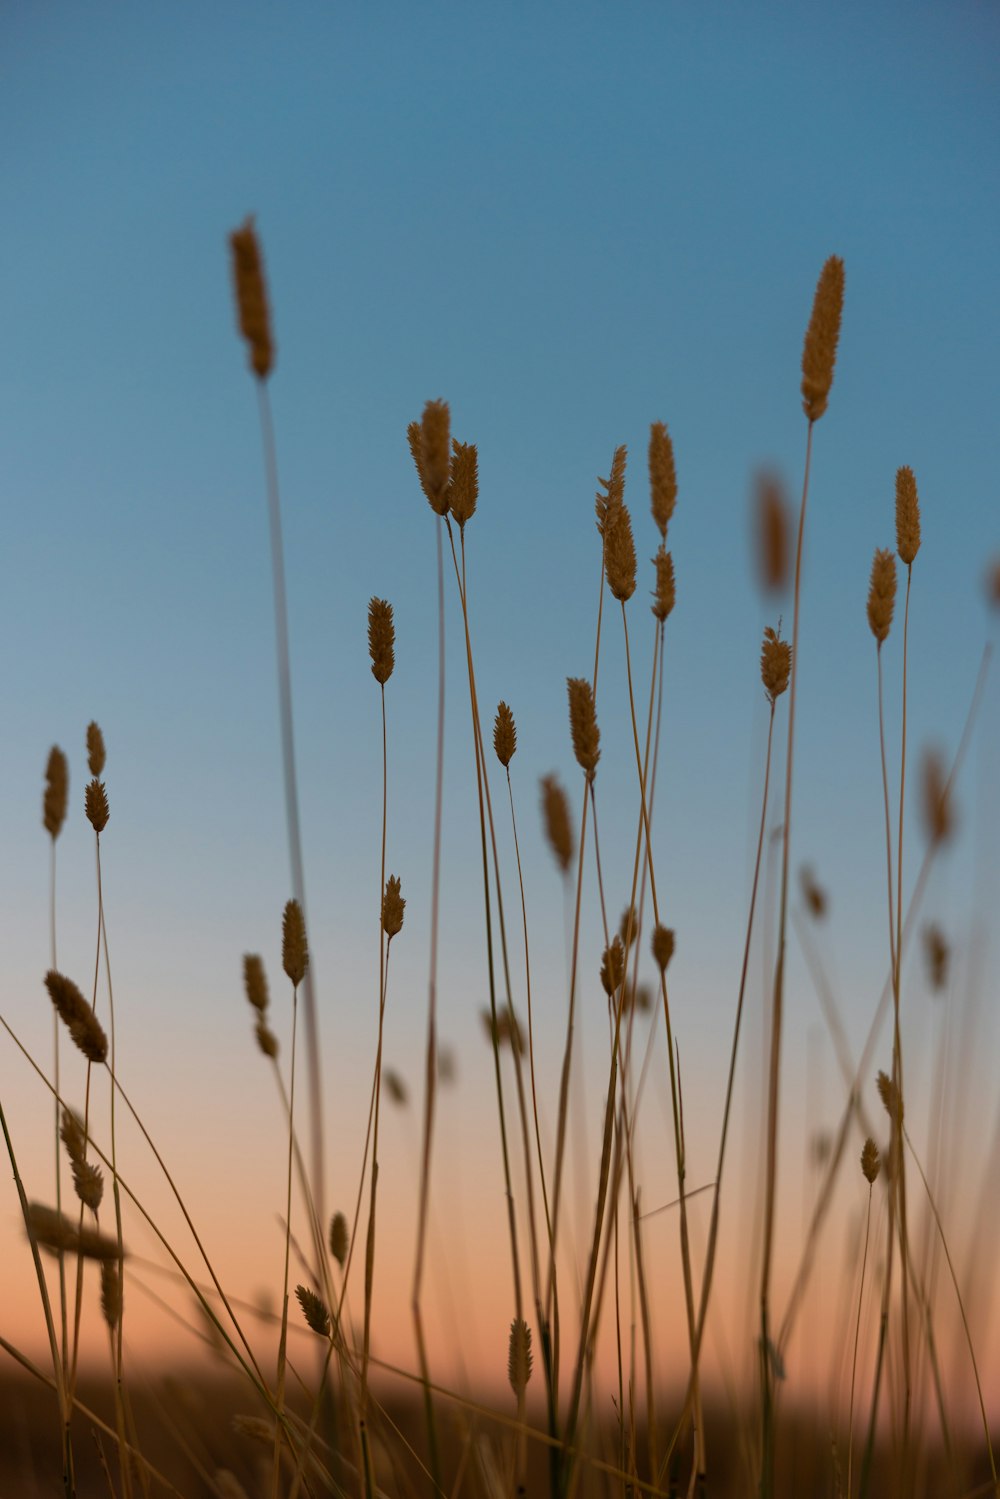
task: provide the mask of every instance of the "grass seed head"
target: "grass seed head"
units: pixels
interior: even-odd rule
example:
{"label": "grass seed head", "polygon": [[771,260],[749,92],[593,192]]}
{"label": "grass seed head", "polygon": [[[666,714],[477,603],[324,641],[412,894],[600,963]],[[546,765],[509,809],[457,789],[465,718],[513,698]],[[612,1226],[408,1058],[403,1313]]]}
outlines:
{"label": "grass seed head", "polygon": [[929,750],[924,753],[922,764],[922,786],[923,818],[928,837],[933,845],[939,845],[948,840],[954,830],[954,810],[942,760],[935,751]]}
{"label": "grass seed head", "polygon": [[390,941],[402,928],[406,901],[401,896],[401,880],[394,876],[390,876],[387,881],[382,903],[381,923],[383,931]]}
{"label": "grass seed head", "polygon": [[622,503],[614,515],[609,517],[604,535],[606,576],[612,594],[621,603],[627,602],[634,592],[636,583],[636,556],[630,517],[627,507]]}
{"label": "grass seed head", "polygon": [[919,549],[921,540],[919,504],[915,476],[909,465],[898,468],[896,475],[896,505],[895,509],[897,548],[901,561],[908,566],[912,563]]}
{"label": "grass seed head", "polygon": [[101,1064],[106,1060],[108,1047],[107,1038],[90,1005],[73,981],[55,970],[50,970],[45,977],[45,983],[55,1008],[77,1046],[92,1063]]}
{"label": "grass seed head", "polygon": [[342,1269],[345,1263],[349,1242],[347,1220],[343,1213],[338,1211],[332,1216],[329,1233],[329,1245],[331,1253]]}
{"label": "grass seed head", "polygon": [[652,954],[661,974],[664,975],[675,950],[675,935],[673,930],[667,928],[661,924],[657,924],[654,929],[651,940]]}
{"label": "grass seed head", "polygon": [[593,781],[600,756],[600,737],[592,689],[589,682],[582,678],[568,678],[567,684],[571,733],[574,753],[578,763],[585,773],[588,781]]}
{"label": "grass seed head", "polygon": [[284,971],[295,987],[303,981],[309,962],[305,926],[302,910],[297,900],[291,899],[285,905],[283,916],[283,935],[282,958]]}
{"label": "grass seed head", "polygon": [[502,701],[498,705],[494,727],[494,748],[500,763],[507,767],[516,750],[516,726],[512,712],[506,702]]}
{"label": "grass seed head", "polygon": [[677,494],[677,482],[672,442],[665,423],[655,421],[651,424],[648,454],[652,516],[665,542],[669,522],[674,512]]}
{"label": "grass seed head", "polygon": [[506,1008],[498,1010],[495,1024],[489,1007],[483,1007],[480,1011],[480,1016],[490,1044],[500,1048],[508,1045],[517,1056],[523,1056],[525,1049],[523,1031],[519,1020]]}
{"label": "grass seed head", "polygon": [[936,992],[941,992],[947,985],[950,954],[950,947],[939,926],[935,924],[926,924],[923,929],[923,943],[928,972],[928,978],[932,989]]}
{"label": "grass seed head", "polygon": [[254,954],[246,954],[243,959],[244,971],[244,982],[247,999],[262,1017],[265,1014],[269,1003],[269,995],[265,970],[261,956]]}
{"label": "grass seed head", "polygon": [[433,510],[440,516],[447,515],[449,506],[450,462],[450,411],[447,402],[436,400],[426,403],[421,422],[410,422],[407,431],[408,441],[422,488]]}
{"label": "grass seed head", "polygon": [[991,608],[995,610],[1000,610],[1000,556],[991,562],[988,567],[985,582],[987,601]]}
{"label": "grass seed head", "polygon": [[788,580],[790,547],[788,509],[780,479],[774,471],[764,470],[756,478],[757,544],[758,570],[762,588],[767,593],[778,593],[784,588]]}
{"label": "grass seed head", "polygon": [[616,935],[609,946],[604,949],[600,970],[601,984],[610,999],[622,985],[625,971],[625,951],[621,937]]}
{"label": "grass seed head", "polygon": [[888,636],[893,616],[897,584],[896,577],[895,554],[887,549],[876,549],[872,565],[867,606],[868,623],[880,647]]}
{"label": "grass seed head", "polygon": [[330,1311],[320,1297],[310,1289],[300,1284],[296,1288],[296,1294],[305,1320],[308,1326],[320,1336],[329,1337],[331,1329]]}
{"label": "grass seed head", "polygon": [[828,907],[828,899],[826,893],[817,882],[810,866],[804,864],[800,870],[800,885],[803,899],[810,915],[815,919],[822,919],[826,914]]}
{"label": "grass seed head", "polygon": [[67,1215],[38,1203],[28,1203],[28,1220],[37,1243],[57,1253],[79,1253],[85,1258],[101,1261],[117,1260],[119,1252],[117,1240],[101,1234],[96,1230],[87,1228],[80,1229]]}
{"label": "grass seed head", "polygon": [[276,1059],[279,1051],[279,1045],[276,1037],[262,1016],[257,1022],[255,1029],[255,1033],[259,1048],[263,1055],[271,1059]]}
{"label": "grass seed head", "polygon": [[860,1158],[862,1171],[869,1184],[873,1184],[879,1175],[881,1163],[878,1149],[873,1139],[869,1136],[865,1141]]}
{"label": "grass seed head", "polygon": [[634,905],[625,907],[620,920],[618,934],[627,952],[635,943],[639,933],[639,915]]}
{"label": "grass seed head", "polygon": [[453,518],[462,529],[475,512],[478,498],[478,457],[476,445],[463,443],[453,440],[451,470],[448,494],[448,505]]}
{"label": "grass seed head", "polygon": [[46,784],[43,800],[43,825],[54,841],[58,836],[66,816],[68,801],[68,788],[69,776],[67,759],[63,751],[57,746],[53,746],[50,751],[46,768]]}
{"label": "grass seed head", "polygon": [[101,1304],[103,1316],[108,1327],[113,1330],[117,1327],[121,1318],[123,1297],[118,1263],[106,1259],[101,1266]]}
{"label": "grass seed head", "polygon": [[265,379],[273,368],[274,354],[267,295],[261,254],[252,216],[248,216],[241,227],[230,234],[233,277],[240,331],[247,342],[251,367],[260,380]]}
{"label": "grass seed head", "polygon": [[654,592],[654,602],[651,608],[655,616],[662,624],[674,608],[676,596],[675,579],[672,556],[661,544],[653,560],[656,570],[656,588]]}
{"label": "grass seed head", "polygon": [[103,734],[97,723],[93,721],[88,726],[86,732],[86,744],[88,759],[88,766],[92,776],[100,778],[106,762],[106,752]]}
{"label": "grass seed head", "polygon": [[508,1378],[515,1395],[520,1396],[524,1391],[532,1373],[531,1329],[523,1319],[515,1318],[511,1324],[509,1339],[508,1366]]}
{"label": "grass seed head", "polygon": [[368,642],[372,673],[378,683],[384,686],[392,674],[394,667],[394,642],[395,638],[392,605],[385,600],[373,597],[368,605]]}
{"label": "grass seed head", "polygon": [[595,496],[595,508],[598,529],[602,538],[606,538],[609,525],[615,518],[623,503],[624,488],[627,458],[627,447],[621,444],[614,452],[612,464],[608,479],[599,478],[598,483],[602,487]]}
{"label": "grass seed head", "polygon": [[109,821],[109,806],[105,786],[99,779],[95,778],[87,784],[85,795],[85,810],[87,818],[98,835],[103,831]]}
{"label": "grass seed head", "polygon": [[772,627],[765,627],[760,660],[761,678],[769,701],[773,708],[777,698],[787,689],[790,677],[791,663],[791,643],[780,638],[780,621],[777,633]]}
{"label": "grass seed head", "polygon": [[903,1104],[897,1083],[883,1071],[879,1071],[877,1078],[877,1086],[880,1098],[890,1118],[897,1127],[902,1124],[903,1116]]}
{"label": "grass seed head", "polygon": [[823,266],[815,293],[813,308],[804,343],[802,366],[802,386],[803,408],[810,422],[818,420],[825,412],[832,383],[840,329],[844,294],[844,262],[840,257],[830,256]]}
{"label": "grass seed head", "polygon": [[567,796],[554,775],[541,778],[542,811],[547,838],[561,870],[564,874],[568,872],[573,859],[574,847]]}
{"label": "grass seed head", "polygon": [[405,1083],[397,1071],[388,1068],[384,1074],[384,1080],[387,1091],[392,1102],[399,1106],[404,1107],[408,1104],[408,1091]]}

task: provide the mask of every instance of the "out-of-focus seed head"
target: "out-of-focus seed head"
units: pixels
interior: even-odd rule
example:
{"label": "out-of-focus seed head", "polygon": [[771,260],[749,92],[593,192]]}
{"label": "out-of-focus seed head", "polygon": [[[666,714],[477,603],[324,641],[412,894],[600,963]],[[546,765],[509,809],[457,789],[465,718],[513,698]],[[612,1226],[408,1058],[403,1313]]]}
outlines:
{"label": "out-of-focus seed head", "polygon": [[349,1241],[347,1220],[343,1212],[338,1211],[333,1216],[330,1223],[329,1240],[330,1251],[333,1257],[343,1269],[345,1263]]}
{"label": "out-of-focus seed head", "polygon": [[658,923],[654,929],[651,941],[652,954],[661,974],[664,975],[675,950],[675,932]]}
{"label": "out-of-focus seed head", "polygon": [[779,593],[788,581],[790,548],[788,508],[781,479],[772,470],[763,470],[756,476],[756,530],[758,571],[762,589],[769,594]]}
{"label": "out-of-focus seed head", "polygon": [[101,777],[106,761],[106,752],[103,734],[97,723],[93,721],[88,726],[86,733],[86,744],[88,759],[88,766],[92,776]]}
{"label": "out-of-focus seed head", "polygon": [[58,836],[66,816],[68,801],[68,784],[69,780],[68,761],[63,751],[57,746],[53,746],[50,751],[46,768],[46,784],[43,800],[43,825],[54,841]]}
{"label": "out-of-focus seed head", "polygon": [[261,381],[270,373],[274,362],[274,346],[271,334],[269,309],[261,254],[252,216],[248,216],[243,225],[230,234],[233,276],[240,330],[248,345],[250,366]]}
{"label": "out-of-focus seed head", "polygon": [[936,992],[940,993],[947,986],[950,954],[950,947],[940,927],[935,924],[927,924],[923,929],[923,942],[930,986]]}
{"label": "out-of-focus seed head", "polygon": [[268,1008],[269,996],[265,970],[261,956],[254,954],[246,954],[243,959],[244,971],[244,985],[247,998],[251,1005],[263,1016]]}
{"label": "out-of-focus seed head", "polygon": [[542,809],[546,835],[560,868],[564,874],[568,871],[573,860],[574,846],[567,797],[554,775],[541,778]]}

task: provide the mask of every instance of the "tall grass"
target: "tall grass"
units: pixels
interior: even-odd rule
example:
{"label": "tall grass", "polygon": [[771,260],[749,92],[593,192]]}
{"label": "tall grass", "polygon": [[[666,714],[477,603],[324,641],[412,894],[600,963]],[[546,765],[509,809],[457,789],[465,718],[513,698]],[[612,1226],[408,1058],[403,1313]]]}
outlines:
{"label": "tall grass", "polygon": [[[949,770],[930,760],[923,773],[927,845],[908,894],[903,862],[908,728],[910,582],[921,531],[912,469],[897,471],[897,554],[907,569],[897,830],[894,848],[882,662],[896,595],[895,553],[876,550],[867,609],[877,648],[877,708],[870,725],[882,767],[889,974],[860,1060],[852,1054],[828,960],[808,926],[825,915],[825,895],[806,873],[802,912],[793,904],[793,775],[808,777],[794,741],[797,698],[823,689],[800,671],[801,610],[808,607],[804,546],[815,428],[831,397],[844,294],[844,263],[831,256],[820,273],[802,357],[801,393],[808,427],[792,576],[792,633],[766,625],[758,665],[768,713],[754,863],[739,972],[733,974],[731,1035],[718,1038],[723,1109],[708,1144],[715,1176],[692,1182],[690,1024],[667,984],[677,938],[657,870],[682,855],[673,829],[654,820],[671,618],[680,604],[668,533],[679,494],[673,442],[662,420],[649,428],[650,511],[659,537],[648,580],[653,624],[645,614],[622,442],[596,497],[599,570],[591,676],[567,676],[567,740],[582,775],[579,823],[556,775],[523,776],[513,709],[500,701],[488,757],[476,673],[478,451],[452,437],[449,404],[430,400],[405,434],[437,536],[426,589],[438,617],[437,736],[427,903],[431,925],[412,1284],[413,1369],[388,1368],[378,1357],[382,1094],[401,1091],[384,1066],[391,956],[403,925],[403,878],[391,874],[393,775],[385,689],[394,667],[393,608],[373,596],[367,622],[372,672],[380,688],[381,808],[371,812],[380,875],[369,913],[377,1043],[353,1215],[326,1216],[322,1081],[307,929],[275,437],[266,385],[275,365],[262,250],[250,220],[230,237],[239,322],[260,396],[272,557],[291,897],[283,909],[282,965],[293,990],[286,1062],[260,956],[245,955],[242,973],[259,1049],[276,1076],[286,1149],[284,1178],[261,1195],[281,1202],[284,1262],[277,1312],[256,1318],[222,1283],[167,1160],[170,1145],[155,1145],[120,1076],[100,842],[109,819],[101,731],[89,726],[86,810],[95,834],[97,955],[90,999],[57,966],[56,841],[67,817],[68,759],[57,746],[48,755],[42,821],[50,840],[50,936],[46,982],[56,1017],[50,1070],[19,1041],[18,1016],[0,1022],[50,1102],[54,1124],[54,1209],[28,1195],[0,1085],[0,1120],[45,1321],[50,1368],[0,1335],[10,1361],[50,1396],[51,1442],[63,1494],[159,1492],[221,1496],[375,1495],[651,1495],[1000,1493],[980,1357],[986,1323],[977,1324],[940,1201],[948,1165],[939,1129],[929,1171],[915,1153],[910,1126],[922,1100],[903,1085],[903,973],[934,861],[953,831],[952,798],[986,683],[992,648],[986,644],[958,751]],[[475,793],[468,858],[482,876],[484,978],[505,1216],[508,1399],[489,1403],[436,1377],[426,1335],[425,1276],[438,1250],[433,1229],[437,1103],[443,1076],[437,1017],[443,814],[461,782],[445,775],[445,610],[451,587],[460,610]],[[190,1335],[214,1340],[244,1402],[225,1452],[195,1439],[165,1398],[137,1415],[125,1369],[123,1322],[146,1273],[128,1249],[129,1226],[150,1225],[174,1278],[199,1309]],[[841,1125],[820,1151],[812,1207],[781,1314],[775,1248],[787,1142],[780,1130],[789,935],[797,933],[841,1071]],[[569,928],[561,1063],[551,1076],[538,1049],[530,934],[546,918],[521,869],[517,808],[536,803],[537,790]],[[734,1191],[727,1161],[754,944],[766,952],[769,1004],[757,1219],[753,1234],[728,1205]],[[815,1266],[839,1213],[855,1247],[835,1290],[850,1324],[812,1359],[831,1368],[829,1401],[806,1444],[787,1359]],[[731,1385],[724,1415],[705,1349],[711,1333],[731,1346],[739,1335],[712,1298],[721,1245],[728,1236],[755,1270],[757,1326],[740,1358],[755,1380]],[[634,846],[631,871],[618,869],[603,825],[601,728],[619,716],[632,745]],[[133,1116],[192,1236],[201,1265],[154,1220],[151,1181],[128,1183],[119,1168],[116,1107]],[[105,1419],[77,1387],[82,1298],[99,1291],[111,1348],[113,1419]],[[784,505],[768,477],[759,486],[761,580],[773,595],[784,589],[791,554]],[[584,1090],[576,1035],[586,1001],[603,992],[607,1015],[602,1095]],[[956,1308],[981,1420],[975,1435],[938,1352]],[[665,1269],[644,1226],[655,1210],[674,1216],[681,1287],[665,1316]],[[575,1133],[592,1194],[583,1231],[569,1239],[565,1161]],[[303,1152],[295,1099],[299,988],[303,989],[312,1150]],[[600,672],[606,590],[622,614],[621,663]],[[651,1152],[671,1163],[673,1201],[650,1208],[644,1187]],[[662,1126],[643,1113],[654,1059],[670,1082]],[[943,989],[948,946],[936,925],[924,939],[933,987]],[[110,1100],[108,1136],[90,1118],[92,1070],[104,1073]],[[776,902],[757,900],[767,842],[781,850]],[[493,809],[505,784],[515,859],[503,856]],[[111,1174],[115,1235],[102,1232],[102,1168]],[[604,1344],[615,1349],[610,1400],[598,1355]],[[773,778],[781,776],[781,819],[768,832]],[[907,1152],[925,1193],[907,1205]],[[865,1186],[837,1175],[860,1152]],[[933,1117],[942,1117],[944,1064],[935,1071]],[[936,1287],[937,1247],[948,1268],[948,1299]],[[74,1218],[62,1209],[69,1179],[79,1203]],[[776,728],[785,732],[784,764],[773,763]],[[933,1378],[934,1403],[921,1400],[924,1366]],[[59,1054],[64,1030],[81,1056]],[[919,1430],[933,1408],[937,1440]],[[700,1193],[710,1205],[706,1232],[697,1208]],[[1000,605],[1000,569],[987,592]],[[879,1032],[891,1008],[891,1041]]]}

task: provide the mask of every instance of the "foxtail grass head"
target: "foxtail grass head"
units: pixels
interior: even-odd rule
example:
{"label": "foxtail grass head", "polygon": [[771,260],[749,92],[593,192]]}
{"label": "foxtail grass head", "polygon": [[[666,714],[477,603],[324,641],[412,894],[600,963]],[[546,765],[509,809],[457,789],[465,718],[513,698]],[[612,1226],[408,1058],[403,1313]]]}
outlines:
{"label": "foxtail grass head", "polygon": [[309,959],[304,918],[300,904],[296,899],[290,899],[285,906],[283,916],[283,935],[282,960],[284,971],[294,986],[298,986],[304,979],[308,966]]}
{"label": "foxtail grass head", "polygon": [[627,458],[627,447],[623,444],[616,448],[608,479],[599,478],[598,483],[601,487],[595,497],[595,510],[598,530],[602,538],[606,538],[609,523],[614,519],[623,503],[624,488]]}
{"label": "foxtail grass head", "polygon": [[656,587],[653,595],[654,601],[651,608],[655,616],[662,625],[673,609],[676,599],[676,587],[672,556],[661,543],[653,560],[656,570]]}
{"label": "foxtail grass head", "polygon": [[888,636],[893,617],[897,583],[896,576],[895,554],[887,549],[876,549],[872,565],[867,605],[868,622],[879,648]]}
{"label": "foxtail grass head", "polygon": [[844,297],[844,264],[841,258],[831,255],[824,265],[817,285],[811,317],[805,337],[802,364],[802,386],[803,408],[810,422],[818,420],[826,410],[833,379]]}
{"label": "foxtail grass head", "polygon": [[331,1329],[331,1322],[329,1310],[321,1298],[310,1289],[300,1284],[296,1286],[296,1294],[305,1320],[310,1329],[322,1337],[329,1337]]}
{"label": "foxtail grass head", "polygon": [[240,331],[247,343],[250,366],[261,381],[269,375],[274,363],[274,346],[271,334],[270,318],[261,252],[252,216],[248,216],[241,227],[230,234],[233,277]]}
{"label": "foxtail grass head", "polygon": [[389,941],[402,930],[406,900],[401,895],[401,880],[394,876],[389,876],[383,896],[381,918],[382,929]]}
{"label": "foxtail grass head", "polygon": [[868,1137],[865,1142],[860,1157],[862,1171],[869,1184],[873,1184],[879,1175],[881,1164],[878,1148],[872,1138]]}
{"label": "foxtail grass head", "polygon": [[588,783],[593,781],[600,756],[600,739],[593,694],[590,682],[582,678],[567,678],[567,684],[571,733],[574,753],[578,763],[585,773]]}
{"label": "foxtail grass head", "polygon": [[607,996],[611,998],[621,986],[625,973],[625,951],[621,937],[617,935],[605,949],[602,958],[600,970],[601,983]]}
{"label": "foxtail grass head", "polygon": [[932,990],[939,993],[947,986],[950,954],[950,947],[940,927],[935,924],[926,924],[922,932],[925,959],[929,983]]}
{"label": "foxtail grass head", "polygon": [[516,726],[512,712],[506,702],[502,701],[498,705],[494,727],[494,750],[500,762],[507,768],[516,750]]}
{"label": "foxtail grass head", "polygon": [[568,803],[565,793],[554,775],[541,778],[542,813],[547,839],[562,872],[567,874],[573,859],[574,848]]}
{"label": "foxtail grass head", "polygon": [[96,722],[92,721],[86,731],[86,744],[88,759],[88,767],[92,776],[101,777],[106,761],[106,750],[102,731]]}
{"label": "foxtail grass head", "polygon": [[96,834],[100,834],[105,828],[109,820],[109,805],[105,786],[99,779],[95,778],[88,783],[85,793],[85,812]]}
{"label": "foxtail grass head", "polygon": [[879,1071],[877,1078],[877,1087],[880,1098],[891,1121],[898,1127],[902,1124],[903,1116],[903,1105],[898,1083],[883,1071]]}
{"label": "foxtail grass head", "polygon": [[648,454],[652,516],[665,543],[669,521],[673,516],[677,495],[677,483],[673,447],[666,425],[661,422],[655,422],[651,424]]}
{"label": "foxtail grass head", "polygon": [[895,510],[897,549],[901,561],[907,566],[911,565],[919,549],[921,540],[920,513],[915,475],[909,465],[898,468],[896,475],[896,495]]}
{"label": "foxtail grass head", "polygon": [[532,1367],[531,1329],[523,1319],[513,1319],[510,1330],[508,1357],[508,1380],[516,1396],[521,1397],[531,1377]]}
{"label": "foxtail grass head", "polygon": [[939,845],[948,840],[954,830],[955,817],[950,790],[943,763],[936,751],[929,750],[924,753],[922,761],[922,806],[925,829],[932,845]]}
{"label": "foxtail grass head", "polygon": [[462,529],[475,512],[478,498],[478,458],[476,444],[464,444],[453,439],[451,467],[448,495],[448,505],[452,517]]}
{"label": "foxtail grass head", "polygon": [[43,825],[53,840],[57,838],[65,820],[68,802],[68,788],[69,780],[68,761],[63,751],[57,746],[53,746],[50,751],[46,768],[46,784],[43,799]]}
{"label": "foxtail grass head", "polygon": [[657,924],[654,929],[651,940],[651,948],[653,956],[662,976],[666,972],[675,950],[675,932],[661,924]]}
{"label": "foxtail grass head", "polygon": [[384,686],[394,671],[394,645],[395,637],[392,605],[383,599],[372,597],[368,607],[368,641],[372,673],[378,683]]}
{"label": "foxtail grass head", "polygon": [[435,513],[442,517],[448,514],[450,499],[449,493],[451,470],[450,409],[443,399],[426,402],[421,422],[410,422],[407,431],[408,442],[423,492]]}
{"label": "foxtail grass head", "polygon": [[622,503],[613,515],[609,515],[604,534],[606,576],[609,587],[614,597],[623,604],[631,598],[636,586],[636,555],[630,517],[627,507]]}
{"label": "foxtail grass head", "polygon": [[342,1269],[346,1259],[349,1241],[347,1220],[343,1212],[338,1211],[332,1216],[329,1232],[329,1246],[331,1254],[338,1263]]}
{"label": "foxtail grass head", "polygon": [[770,627],[765,627],[762,646],[760,663],[761,677],[767,697],[773,709],[778,697],[787,689],[790,677],[791,665],[791,643],[780,638],[780,623],[777,631]]}
{"label": "foxtail grass head", "polygon": [[789,576],[789,526],[788,509],[782,484],[776,473],[764,469],[756,477],[756,533],[758,570],[761,586],[766,593],[777,593],[784,589]]}
{"label": "foxtail grass head", "polygon": [[92,1008],[74,982],[55,970],[49,970],[45,977],[45,984],[57,1013],[66,1026],[75,1044],[92,1063],[101,1064],[106,1060],[108,1048],[107,1038]]}
{"label": "foxtail grass head", "polygon": [[243,959],[245,992],[249,1002],[262,1017],[266,1013],[269,1002],[269,995],[265,970],[261,956],[254,954],[246,954]]}

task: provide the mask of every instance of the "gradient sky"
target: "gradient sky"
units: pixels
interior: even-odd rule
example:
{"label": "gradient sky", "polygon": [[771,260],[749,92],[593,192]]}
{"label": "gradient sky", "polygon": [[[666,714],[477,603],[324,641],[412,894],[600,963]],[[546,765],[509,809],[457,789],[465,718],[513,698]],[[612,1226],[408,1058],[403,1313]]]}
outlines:
{"label": "gradient sky", "polygon": [[[386,1116],[383,1348],[412,1364],[407,1310],[427,980],[436,685],[435,522],[413,474],[404,431],[431,396],[450,400],[454,435],[479,444],[480,506],[467,534],[474,651],[484,714],[503,696],[515,710],[520,747],[512,767],[529,903],[538,1032],[551,1124],[566,997],[563,895],[538,822],[538,776],[555,769],[581,804],[565,715],[565,678],[591,672],[599,565],[592,496],[624,442],[641,578],[630,616],[640,691],[649,676],[652,527],[645,459],[650,421],[669,423],[680,492],[670,535],[679,599],[669,625],[657,846],[660,900],[678,941],[671,992],[686,1078],[690,1182],[711,1179],[744,933],[767,727],[758,667],[761,628],[791,603],[761,603],[752,559],[752,475],[772,464],[798,494],[807,432],[799,397],[801,347],[818,272],[830,253],[845,257],[846,306],[831,407],[817,428],[804,561],[793,864],[811,861],[832,902],[821,942],[852,1047],[859,1051],[886,972],[885,876],[873,644],[864,609],[873,548],[892,545],[895,469],[914,467],[924,522],[910,615],[910,746],[957,747],[988,625],[982,575],[1000,546],[995,434],[1000,230],[1000,10],[988,3],[729,5],[653,0],[532,4],[38,5],[14,1],[0,18],[2,566],[0,609],[7,813],[0,881],[0,1009],[46,1067],[50,1053],[47,841],[40,825],[41,774],[52,742],[70,754],[73,815],[59,842],[59,964],[86,989],[94,968],[93,837],[82,815],[84,726],[95,717],[106,733],[111,821],[102,843],[122,1075],[241,1295],[280,1275],[281,1109],[254,1044],[239,971],[245,950],[264,954],[287,1056],[288,997],[279,984],[281,907],[290,892],[275,684],[270,562],[255,392],[235,326],[226,234],[253,211],[263,246],[278,349],[272,396],[280,465],[309,916],[326,1069],[331,1202],[353,1198],[375,1026],[381,721],[365,643],[369,597],[395,605],[398,667],[389,687],[389,860],[408,902],[390,989],[387,1058],[411,1087],[409,1114]],[[440,1030],[458,1056],[458,1082],[440,1106],[439,1232],[461,1248],[489,1367],[502,1366],[511,1309],[490,1061],[477,1012],[488,997],[468,701],[453,578],[450,582]],[[936,868],[927,902],[959,944],[954,1022],[932,1009],[915,962],[907,1034],[927,1099],[935,1037],[953,1023],[965,1105],[950,1116],[958,1139],[972,1109],[986,1144],[998,1118],[989,1014],[962,1063],[960,1020],[996,982],[998,953],[974,934],[996,897],[998,692],[989,684],[959,795],[963,839]],[[813,989],[794,940],[789,954],[782,1275],[800,1235],[803,1138],[836,1123],[842,1094]],[[619,622],[606,612],[598,799],[612,920],[626,903],[637,807]],[[0,1085],[30,1197],[51,1195],[45,1091],[4,1037]],[[761,1036],[759,953],[733,1171],[727,1266],[745,1265],[752,1203],[737,1178],[753,1170]],[[0,1196],[5,1334],[37,1349],[40,1327],[12,1184]],[[588,1096],[600,1100],[603,1015],[593,878],[587,876],[584,954]],[[648,1111],[647,1204],[671,1196],[662,1038]],[[890,760],[899,770],[900,619],[884,651]],[[509,929],[520,925],[508,822],[500,821]],[[651,1253],[677,1257],[672,1214],[650,1224]],[[907,887],[923,847],[915,811],[907,816]],[[139,1181],[156,1177],[131,1135],[124,1150]]]}

